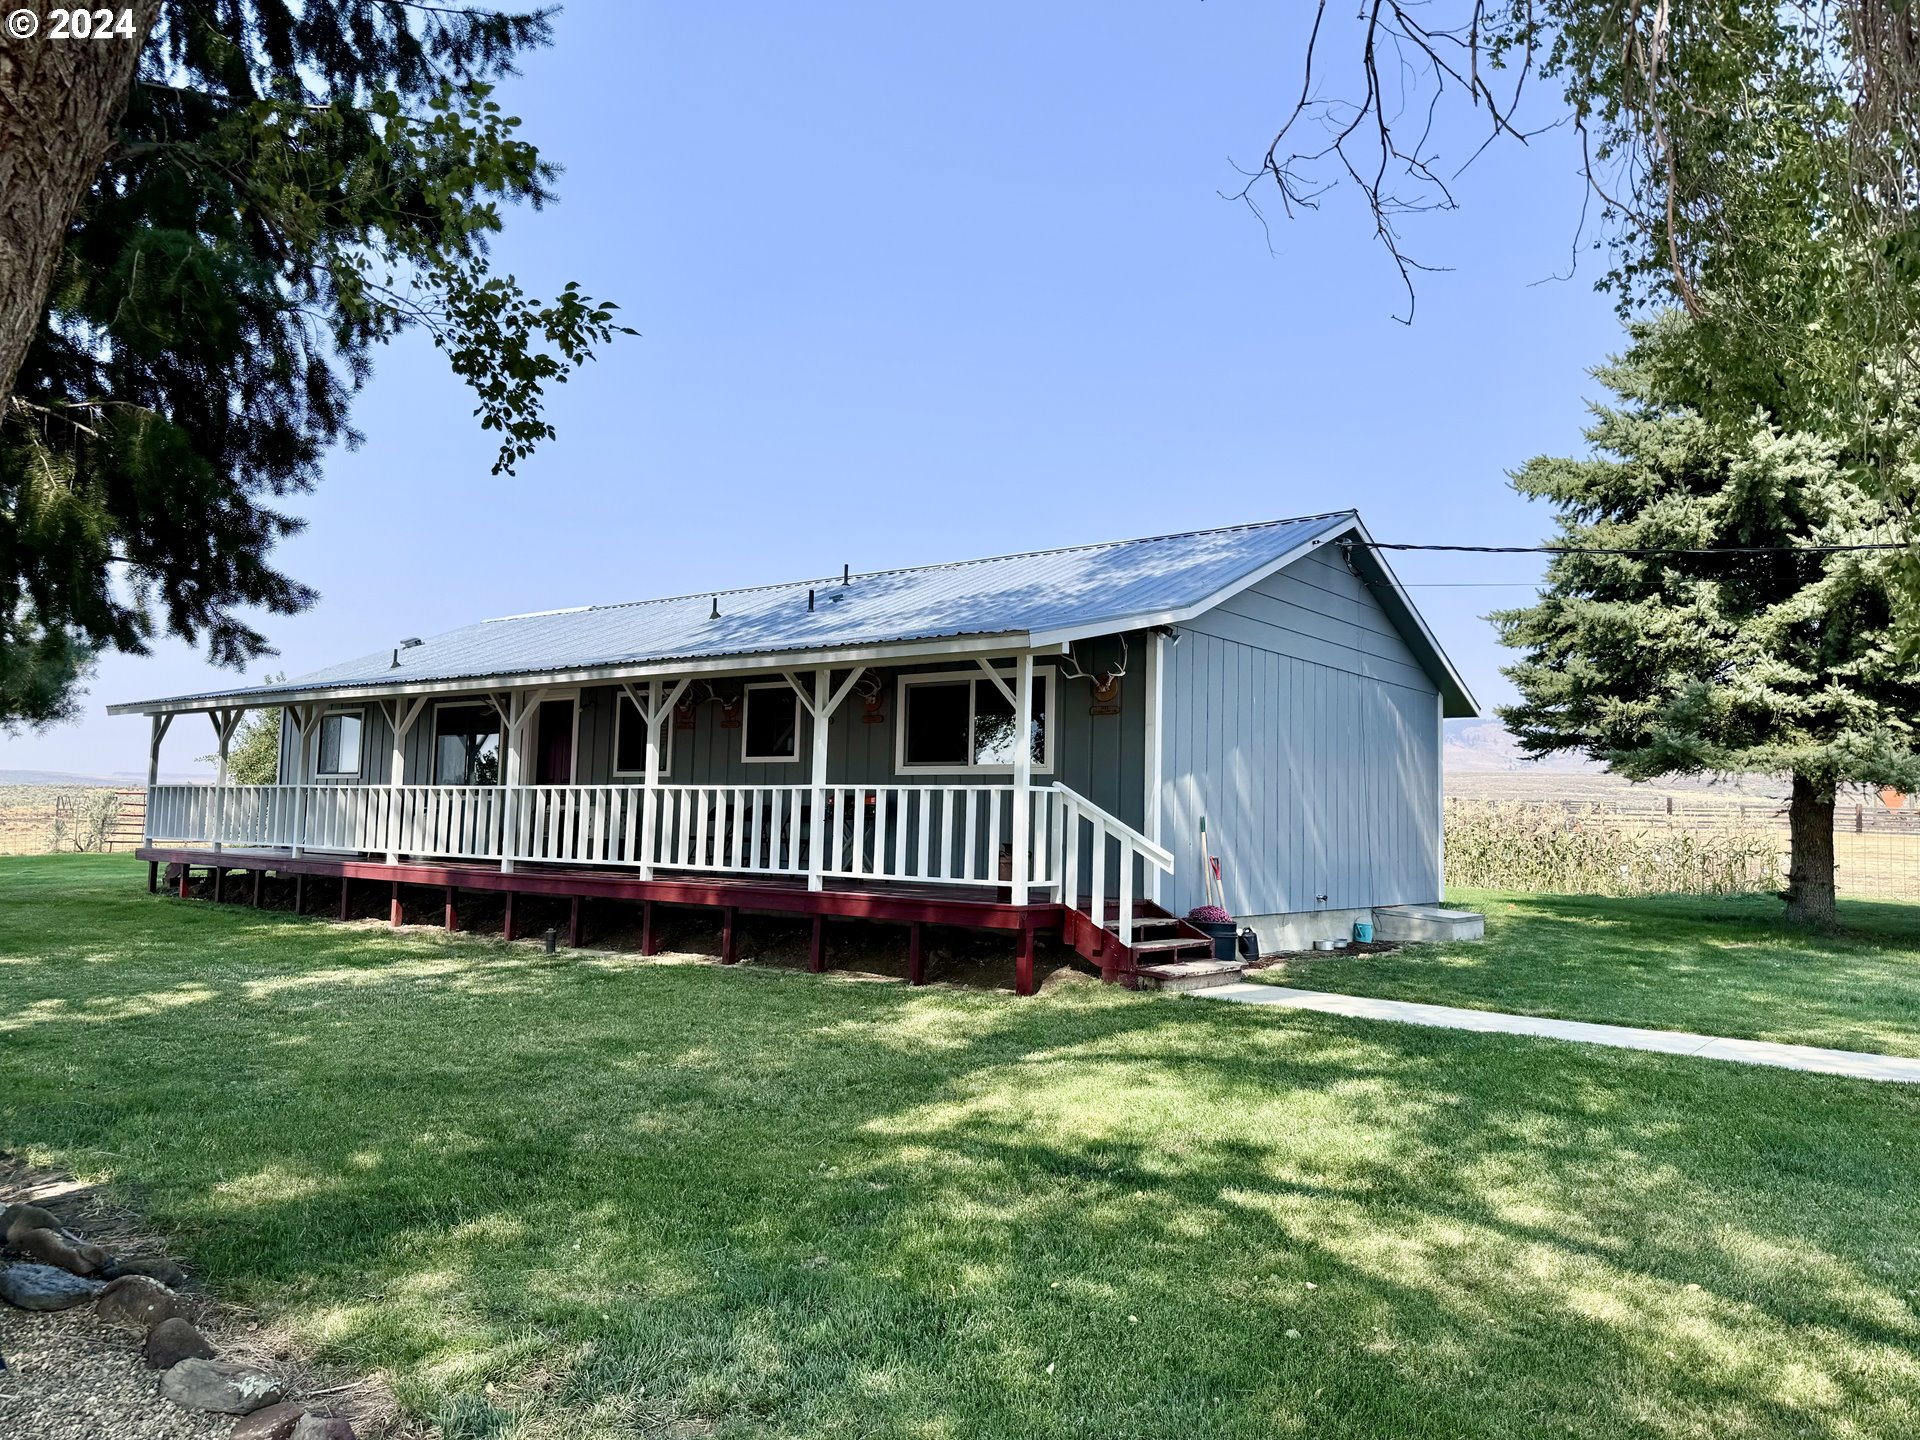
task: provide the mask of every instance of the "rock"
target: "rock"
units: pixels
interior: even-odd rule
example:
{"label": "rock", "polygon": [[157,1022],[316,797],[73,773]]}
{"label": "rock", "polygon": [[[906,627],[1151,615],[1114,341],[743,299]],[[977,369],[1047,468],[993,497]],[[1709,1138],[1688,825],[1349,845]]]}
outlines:
{"label": "rock", "polygon": [[186,1274],[178,1264],[162,1257],[113,1258],[97,1273],[97,1277],[109,1281],[130,1275],[142,1275],[155,1280],[168,1287],[178,1289],[186,1280]]}
{"label": "rock", "polygon": [[96,1245],[70,1238],[64,1233],[50,1228],[33,1228],[15,1233],[12,1243],[15,1249],[44,1264],[54,1266],[75,1275],[90,1276],[110,1262],[107,1253]]}
{"label": "rock", "polygon": [[300,1419],[292,1430],[291,1440],[356,1440],[351,1423],[342,1418],[307,1414]]}
{"label": "rock", "polygon": [[177,1315],[161,1320],[148,1331],[143,1348],[146,1363],[156,1370],[168,1370],[185,1359],[214,1359],[218,1352],[189,1321]]}
{"label": "rock", "polygon": [[285,1399],[282,1384],[265,1371],[242,1363],[186,1357],[163,1373],[159,1392],[170,1401],[187,1408],[244,1416]]}
{"label": "rock", "polygon": [[0,1213],[0,1241],[10,1244],[15,1244],[14,1236],[16,1231],[23,1233],[35,1229],[49,1229],[60,1235],[66,1232],[56,1216],[41,1207],[23,1203],[9,1206]]}
{"label": "rock", "polygon": [[258,1410],[236,1422],[231,1433],[231,1440],[290,1440],[296,1426],[304,1417],[304,1410],[300,1404],[293,1402],[283,1402]]}
{"label": "rock", "polygon": [[74,1275],[65,1270],[43,1264],[20,1263],[0,1267],[0,1299],[24,1309],[42,1311],[52,1311],[70,1308],[92,1298],[104,1288],[100,1282]]}
{"label": "rock", "polygon": [[96,1314],[106,1323],[144,1330],[182,1314],[181,1301],[171,1290],[148,1277],[134,1275],[114,1279],[100,1294],[96,1303]]}

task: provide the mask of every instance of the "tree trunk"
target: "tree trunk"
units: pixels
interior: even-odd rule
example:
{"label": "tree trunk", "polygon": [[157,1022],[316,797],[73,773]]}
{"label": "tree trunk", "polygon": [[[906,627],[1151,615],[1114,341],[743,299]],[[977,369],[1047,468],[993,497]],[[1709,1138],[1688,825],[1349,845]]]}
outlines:
{"label": "tree trunk", "polygon": [[[37,3],[5,4],[0,32],[0,414],[11,398],[21,364],[43,316],[68,224],[110,149],[147,34],[157,18],[160,0],[137,0],[131,5],[134,37],[46,39],[48,16]],[[31,39],[16,39],[7,23],[21,15],[38,16],[43,33]]]}
{"label": "tree trunk", "polygon": [[1833,830],[1835,787],[1831,780],[1816,780],[1794,774],[1789,812],[1791,850],[1788,888],[1783,893],[1789,922],[1828,929],[1838,926],[1835,886],[1835,856]]}

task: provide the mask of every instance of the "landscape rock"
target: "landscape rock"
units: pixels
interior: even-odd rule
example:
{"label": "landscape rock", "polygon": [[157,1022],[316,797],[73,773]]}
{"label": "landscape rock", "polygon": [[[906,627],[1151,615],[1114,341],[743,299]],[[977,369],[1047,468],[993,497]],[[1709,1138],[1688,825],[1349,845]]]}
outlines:
{"label": "landscape rock", "polygon": [[292,1430],[291,1440],[356,1440],[351,1423],[343,1418],[307,1414],[302,1417]]}
{"label": "landscape rock", "polygon": [[34,1263],[20,1263],[0,1267],[0,1299],[25,1310],[50,1311],[67,1309],[91,1299],[104,1288],[100,1283],[52,1266]]}
{"label": "landscape rock", "polygon": [[22,1203],[9,1206],[0,1211],[0,1240],[13,1245],[16,1231],[23,1233],[35,1229],[48,1229],[58,1233],[64,1233],[64,1228],[57,1217],[43,1208],[29,1204]]}
{"label": "landscape rock", "polygon": [[15,1232],[12,1244],[15,1249],[44,1264],[55,1266],[74,1275],[91,1276],[110,1261],[106,1251],[95,1245],[70,1238],[62,1231],[41,1227]]}
{"label": "landscape rock", "polygon": [[96,1313],[105,1323],[144,1330],[183,1313],[181,1301],[170,1289],[147,1277],[134,1275],[118,1278],[107,1285],[96,1300]]}
{"label": "landscape rock", "polygon": [[150,1329],[144,1341],[143,1352],[147,1365],[158,1370],[168,1370],[185,1359],[214,1359],[218,1352],[190,1322],[178,1315],[161,1320]]}
{"label": "landscape rock", "polygon": [[283,1402],[258,1410],[236,1422],[232,1431],[231,1440],[290,1440],[296,1425],[304,1418],[305,1412],[300,1404],[293,1402]]}
{"label": "landscape rock", "polygon": [[186,1282],[186,1273],[177,1263],[163,1257],[114,1258],[97,1273],[97,1277],[109,1281],[130,1275],[143,1275],[175,1290]]}
{"label": "landscape rock", "polygon": [[187,1357],[167,1370],[160,1381],[160,1393],[167,1399],[186,1408],[245,1416],[286,1398],[280,1382],[263,1370],[241,1363]]}

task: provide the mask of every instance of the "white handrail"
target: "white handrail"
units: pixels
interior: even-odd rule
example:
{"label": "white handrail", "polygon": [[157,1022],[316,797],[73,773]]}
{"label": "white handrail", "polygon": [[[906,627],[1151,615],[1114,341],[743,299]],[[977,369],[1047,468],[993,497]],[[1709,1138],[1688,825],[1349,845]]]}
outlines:
{"label": "white handrail", "polygon": [[[1054,872],[1061,882],[1061,901],[1087,914],[1098,928],[1105,928],[1109,874],[1109,842],[1117,851],[1117,868],[1114,874],[1117,932],[1122,943],[1131,946],[1135,932],[1136,867],[1150,865],[1170,875],[1174,868],[1174,856],[1158,843],[1058,782],[1051,788],[1061,815],[1057,840],[1058,852]],[[1081,843],[1083,825],[1089,833],[1085,866],[1089,881],[1089,900],[1084,908],[1080,905]]]}

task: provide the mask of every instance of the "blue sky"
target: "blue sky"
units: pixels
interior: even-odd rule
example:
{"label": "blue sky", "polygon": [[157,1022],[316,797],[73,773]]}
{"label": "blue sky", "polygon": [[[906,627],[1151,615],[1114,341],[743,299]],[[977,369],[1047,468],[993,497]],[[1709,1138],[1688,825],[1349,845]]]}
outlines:
{"label": "blue sky", "polygon": [[[324,486],[298,504],[310,528],[281,551],[285,568],[323,593],[312,613],[267,624],[281,654],[249,669],[295,673],[487,616],[1178,530],[1358,506],[1379,539],[1533,544],[1549,517],[1511,494],[1504,472],[1538,452],[1576,449],[1595,365],[1620,335],[1592,255],[1564,282],[1582,187],[1567,136],[1490,151],[1458,184],[1463,209],[1409,227],[1422,259],[1453,268],[1422,280],[1414,325],[1393,319],[1404,299],[1352,190],[1334,191],[1318,214],[1265,229],[1221,196],[1258,157],[1296,90],[1307,7],[1229,0],[1167,4],[679,5],[575,1],[502,98],[565,173],[558,207],[514,216],[497,259],[539,293],[577,278],[640,329],[553,396],[560,437],[512,477],[496,477],[466,394],[428,344],[403,342],[384,354],[355,414],[367,443],[331,457]],[[78,724],[0,740],[0,768],[144,772],[145,721],[106,718],[104,704],[222,683],[186,646],[102,661]],[[1393,561],[1484,704],[1507,697],[1500,648],[1479,615],[1529,594],[1462,583],[1531,580],[1538,559],[1406,556]],[[162,768],[187,771],[212,732],[189,720],[169,737]],[[1442,147],[1462,160],[1482,136],[1463,125]]]}

